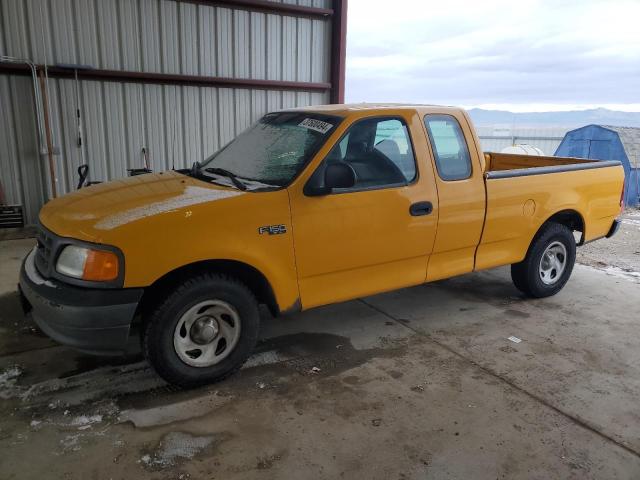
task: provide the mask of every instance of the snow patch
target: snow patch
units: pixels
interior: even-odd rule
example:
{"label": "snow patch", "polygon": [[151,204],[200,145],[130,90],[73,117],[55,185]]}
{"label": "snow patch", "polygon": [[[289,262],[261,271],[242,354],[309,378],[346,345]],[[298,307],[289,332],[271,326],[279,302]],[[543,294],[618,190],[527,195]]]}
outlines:
{"label": "snow patch", "polygon": [[15,381],[23,372],[20,366],[14,365],[5,369],[0,375],[0,386],[4,385],[11,382],[15,382]]}
{"label": "snow patch", "polygon": [[179,432],[170,432],[161,440],[156,450],[152,455],[148,454],[141,457],[140,461],[150,467],[162,468],[176,465],[177,461],[191,459],[214,442],[214,436],[195,436],[187,433]]}
{"label": "snow patch", "polygon": [[20,387],[16,386],[17,379],[22,375],[23,371],[21,367],[17,365],[14,365],[7,368],[0,373],[0,398],[5,399],[12,398],[17,390],[20,390]]}
{"label": "snow patch", "polygon": [[622,221],[622,223],[626,224],[640,227],[640,219],[623,218]]}
{"label": "snow patch", "polygon": [[[53,402],[68,407],[79,405],[103,398],[108,395],[114,396],[145,391],[164,385],[163,381],[153,373],[147,362],[139,362],[117,367],[110,366],[100,367],[93,370],[64,378],[50,379],[27,386],[18,386],[10,381],[5,384],[0,383],[0,398],[6,399],[15,398],[37,404],[48,405]],[[109,416],[110,412],[103,412]]]}
{"label": "snow patch", "polygon": [[70,425],[82,427],[102,422],[103,417],[99,414],[94,415],[82,415],[75,418],[70,422]]}
{"label": "snow patch", "polygon": [[618,267],[612,266],[608,266],[600,268],[595,267],[586,265],[583,265],[583,267],[618,278],[619,278],[636,283],[640,283],[640,272],[624,269]]}
{"label": "snow patch", "polygon": [[187,186],[183,194],[161,201],[155,202],[128,210],[110,215],[97,222],[94,228],[101,230],[110,230],[136,221],[144,218],[207,202],[215,201],[240,195],[243,192],[234,191],[220,190],[195,186]]}

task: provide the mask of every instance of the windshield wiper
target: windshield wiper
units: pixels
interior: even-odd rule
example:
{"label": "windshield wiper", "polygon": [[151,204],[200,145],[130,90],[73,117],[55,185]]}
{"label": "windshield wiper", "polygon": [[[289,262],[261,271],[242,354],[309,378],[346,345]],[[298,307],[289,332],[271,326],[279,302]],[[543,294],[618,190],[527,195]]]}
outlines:
{"label": "windshield wiper", "polygon": [[228,177],[237,188],[243,191],[247,191],[247,186],[239,180],[235,174],[223,168],[217,167],[208,167],[204,169],[205,171],[211,173]]}
{"label": "windshield wiper", "polygon": [[[246,192],[247,188],[246,185],[239,180],[235,174],[225,169],[217,167],[206,167],[204,171],[215,174],[219,175],[224,176],[230,179],[233,184],[239,189]],[[190,172],[191,176],[200,176],[203,169],[201,163],[197,161],[193,163]]]}

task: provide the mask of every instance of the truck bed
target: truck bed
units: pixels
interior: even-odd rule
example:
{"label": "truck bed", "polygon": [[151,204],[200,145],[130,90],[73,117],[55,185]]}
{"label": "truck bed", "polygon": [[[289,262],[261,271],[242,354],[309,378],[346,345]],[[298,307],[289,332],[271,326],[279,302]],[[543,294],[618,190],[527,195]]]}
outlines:
{"label": "truck bed", "polygon": [[485,163],[485,172],[487,178],[503,178],[520,176],[535,175],[548,173],[599,168],[621,165],[619,161],[601,161],[597,160],[563,157],[536,156],[487,152],[484,153]]}
{"label": "truck bed", "polygon": [[481,241],[476,254],[476,269],[490,268],[501,265],[517,263],[525,257],[532,238],[543,222],[547,220],[548,211],[553,210],[568,215],[575,213],[580,220],[576,222],[576,229],[582,231],[581,243],[606,236],[620,210],[620,193],[624,175],[619,161],[598,161],[585,159],[496,153],[485,153],[486,219]]}

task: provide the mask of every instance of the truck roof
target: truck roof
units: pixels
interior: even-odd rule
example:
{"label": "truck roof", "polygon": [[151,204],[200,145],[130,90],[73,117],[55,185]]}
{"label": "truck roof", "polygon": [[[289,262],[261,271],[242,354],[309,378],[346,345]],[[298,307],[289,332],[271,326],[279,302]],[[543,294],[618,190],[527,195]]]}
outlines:
{"label": "truck roof", "polygon": [[345,116],[351,113],[367,111],[374,113],[387,113],[391,110],[395,111],[406,110],[417,111],[421,113],[441,113],[449,111],[454,111],[458,112],[464,110],[460,107],[420,104],[386,103],[352,103],[350,104],[338,104],[318,105],[288,109],[286,110],[317,112]]}

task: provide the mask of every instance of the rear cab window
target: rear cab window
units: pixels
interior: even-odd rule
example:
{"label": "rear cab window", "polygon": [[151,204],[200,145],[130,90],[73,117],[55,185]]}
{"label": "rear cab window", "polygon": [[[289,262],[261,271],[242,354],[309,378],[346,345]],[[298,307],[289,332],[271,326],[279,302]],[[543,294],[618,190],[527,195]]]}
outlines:
{"label": "rear cab window", "polygon": [[472,173],[471,159],[466,140],[459,123],[453,116],[442,114],[434,114],[424,116],[424,121],[433,152],[439,177],[443,180],[447,181],[451,181],[468,179]]}

